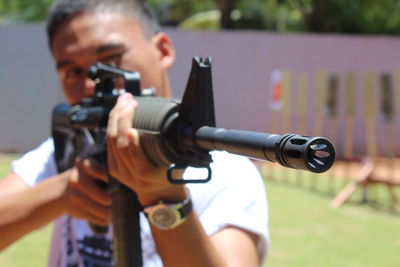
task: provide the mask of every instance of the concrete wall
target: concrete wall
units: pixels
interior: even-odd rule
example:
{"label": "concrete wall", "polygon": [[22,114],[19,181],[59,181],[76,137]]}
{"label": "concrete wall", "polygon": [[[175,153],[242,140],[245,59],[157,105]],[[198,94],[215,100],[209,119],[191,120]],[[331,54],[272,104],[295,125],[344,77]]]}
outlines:
{"label": "concrete wall", "polygon": [[[271,95],[271,75],[274,70],[288,70],[291,75],[290,94],[293,107],[289,116],[291,128],[286,130],[296,132],[295,99],[300,97],[297,93],[297,85],[300,75],[307,75],[309,79],[306,93],[307,101],[306,119],[303,133],[312,135],[316,118],[314,104],[318,95],[315,73],[321,69],[339,75],[339,106],[337,120],[337,132],[326,125],[328,118],[323,122],[323,134],[329,137],[333,134],[339,151],[343,146],[345,131],[345,117],[343,105],[344,87],[343,75],[352,70],[355,74],[356,81],[355,116],[355,133],[357,137],[354,144],[356,153],[365,153],[366,142],[365,125],[362,106],[364,73],[370,71],[378,76],[383,73],[393,74],[400,65],[399,38],[328,35],[289,34],[285,35],[261,32],[191,32],[166,29],[173,39],[178,52],[176,65],[170,71],[174,95],[181,98],[190,69],[192,56],[213,56],[213,78],[217,123],[219,127],[271,132],[282,130],[278,123],[285,118],[283,112],[272,112],[270,107]],[[0,151],[24,151],[33,147],[49,135],[50,121],[50,112],[55,103],[62,101],[62,94],[53,69],[53,64],[47,48],[43,25],[6,25],[0,27],[0,113]],[[383,146],[380,140],[385,137],[385,128],[383,119],[378,115],[375,121],[378,144]],[[375,96],[378,101],[381,96],[377,79]],[[399,133],[398,116],[393,127]],[[276,117],[273,123],[272,113]],[[322,117],[327,118],[323,111]]]}
{"label": "concrete wall", "polygon": [[50,134],[50,117],[52,108],[54,104],[62,100],[63,96],[55,74],[52,60],[48,52],[44,29],[43,25],[1,25],[0,30],[0,133],[0,151],[10,151],[21,152],[34,147],[43,140]]}

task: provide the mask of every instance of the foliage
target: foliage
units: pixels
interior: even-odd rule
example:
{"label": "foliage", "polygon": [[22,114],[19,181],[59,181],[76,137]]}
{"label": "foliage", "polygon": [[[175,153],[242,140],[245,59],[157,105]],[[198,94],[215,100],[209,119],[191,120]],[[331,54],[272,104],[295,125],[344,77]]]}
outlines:
{"label": "foliage", "polygon": [[[354,0],[350,1],[344,0],[238,0],[230,13],[231,24],[233,29],[255,29],[282,32],[327,32],[357,34],[381,34],[400,35],[400,16],[396,15],[400,12],[400,0],[382,0],[378,1],[370,0]],[[188,15],[206,11],[208,7],[212,8],[212,3],[209,1],[205,1],[207,4],[197,6],[189,12],[183,10],[174,14],[183,14],[182,18],[187,20]],[[193,28],[201,28],[203,23],[205,30],[211,24],[213,28],[216,23],[204,23],[196,17],[197,24],[193,24]],[[215,16],[210,18],[206,16],[207,12],[202,14],[205,21],[216,20]],[[222,0],[215,0],[214,8],[221,7]],[[164,12],[164,18],[168,18],[168,12]],[[220,8],[221,13],[220,18],[223,17],[223,10]],[[187,3],[196,1],[185,0],[186,4]],[[174,7],[178,10],[180,6]],[[231,0],[225,0],[226,3]],[[180,21],[175,18],[174,21]]]}
{"label": "foliage", "polygon": [[0,0],[0,22],[10,22],[14,23],[23,22],[33,22],[42,21],[46,19],[47,11],[52,2],[52,0]]}
{"label": "foliage", "polygon": [[330,32],[353,33],[376,34],[400,34],[400,17],[397,15],[400,10],[400,0],[382,0],[378,1],[370,0],[354,0],[350,1],[344,0],[305,0],[301,1],[297,0],[284,0],[288,4],[295,2],[302,3],[297,7],[302,15],[306,31],[315,32]]}
{"label": "foliage", "polygon": [[[200,1],[194,0],[147,0],[155,11],[162,25],[177,26],[184,20],[183,28],[202,29],[217,29],[221,28],[238,29],[255,29],[282,32],[328,32],[358,34],[383,34],[400,35],[400,16],[396,15],[400,12],[400,0],[313,0],[204,0]],[[53,0],[0,0],[0,22],[32,22],[45,20],[47,10]],[[219,10],[219,16],[215,13]]]}
{"label": "foliage", "polygon": [[148,0],[149,4],[151,5],[155,12],[159,20],[162,25],[167,25],[176,26],[182,21],[188,17],[197,13],[214,9],[217,8],[213,0],[204,0],[200,1],[188,0]]}
{"label": "foliage", "polygon": [[221,13],[217,10],[213,9],[215,10],[211,10],[197,13],[184,20],[180,22],[179,27],[182,29],[190,29],[211,30],[216,30],[220,29],[220,24],[219,22],[221,17]]}

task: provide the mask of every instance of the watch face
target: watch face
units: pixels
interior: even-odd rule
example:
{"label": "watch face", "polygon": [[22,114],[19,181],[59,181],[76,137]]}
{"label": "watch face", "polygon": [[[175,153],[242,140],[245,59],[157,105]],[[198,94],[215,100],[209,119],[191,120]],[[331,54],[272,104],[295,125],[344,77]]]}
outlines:
{"label": "watch face", "polygon": [[177,213],[173,210],[167,207],[162,207],[152,212],[150,220],[159,227],[162,228],[168,228],[172,226],[176,223],[178,218]]}

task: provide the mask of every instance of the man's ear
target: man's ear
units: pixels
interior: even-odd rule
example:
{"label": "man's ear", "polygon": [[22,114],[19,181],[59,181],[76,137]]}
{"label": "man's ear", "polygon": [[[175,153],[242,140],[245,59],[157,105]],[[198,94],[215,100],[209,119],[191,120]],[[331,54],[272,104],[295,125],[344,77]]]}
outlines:
{"label": "man's ear", "polygon": [[158,52],[160,62],[162,67],[167,70],[172,66],[175,60],[176,54],[175,49],[170,38],[166,33],[160,32],[153,36],[151,40],[154,44],[159,53]]}

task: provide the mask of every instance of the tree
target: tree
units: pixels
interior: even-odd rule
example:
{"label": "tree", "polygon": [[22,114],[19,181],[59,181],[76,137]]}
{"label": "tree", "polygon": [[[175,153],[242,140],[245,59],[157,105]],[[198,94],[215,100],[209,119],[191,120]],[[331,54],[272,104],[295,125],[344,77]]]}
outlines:
{"label": "tree", "polygon": [[237,0],[215,0],[216,3],[221,14],[220,21],[221,28],[226,29],[233,29],[234,27],[234,23],[231,14],[234,9],[237,2]]}
{"label": "tree", "polygon": [[[253,29],[283,32],[328,32],[358,34],[383,34],[400,35],[400,0],[275,0],[147,0],[154,9],[162,25],[179,26],[183,20],[185,27],[208,29]],[[0,22],[26,22],[45,21],[47,11],[53,0],[0,0]],[[195,16],[193,20],[190,16]]]}
{"label": "tree", "polygon": [[382,0],[378,1],[366,0],[354,0],[350,1],[342,0],[314,0],[311,11],[306,14],[304,18],[307,29],[312,32],[331,32],[352,33],[375,34],[400,34],[400,20],[398,13],[400,10],[400,1],[396,0]]}
{"label": "tree", "polygon": [[48,9],[52,2],[52,0],[0,0],[0,21],[7,22],[29,22],[44,21],[46,17]]}

